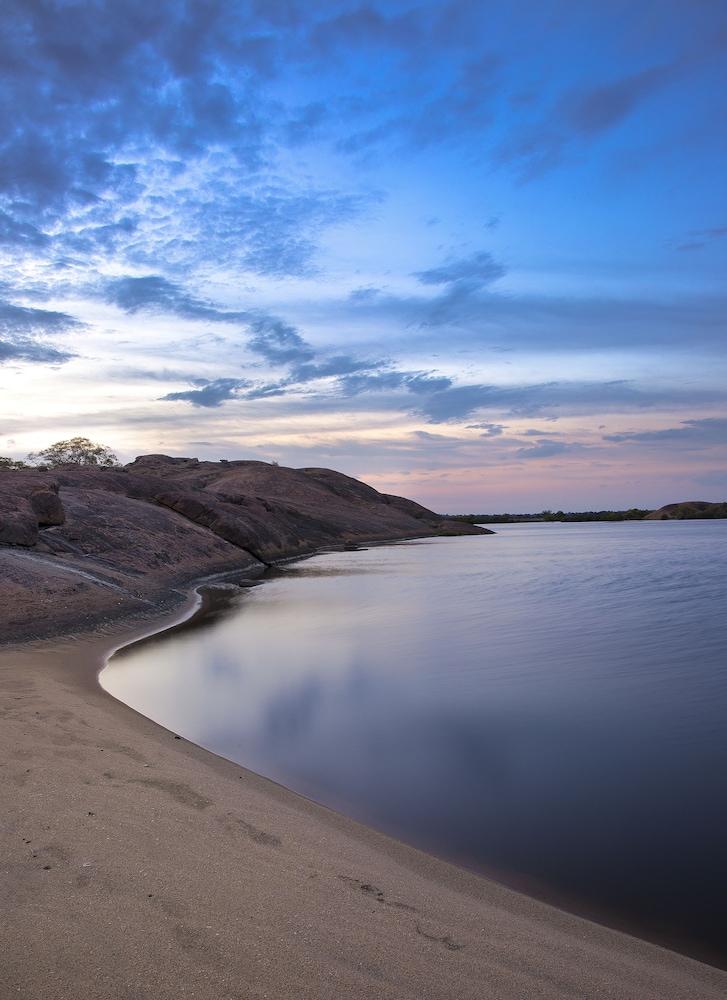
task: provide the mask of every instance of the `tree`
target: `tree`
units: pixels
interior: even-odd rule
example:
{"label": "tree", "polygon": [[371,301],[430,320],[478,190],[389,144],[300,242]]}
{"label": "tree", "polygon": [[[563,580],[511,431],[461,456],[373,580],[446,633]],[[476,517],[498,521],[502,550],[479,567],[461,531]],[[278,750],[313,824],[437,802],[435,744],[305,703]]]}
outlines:
{"label": "tree", "polygon": [[0,469],[20,469],[27,468],[27,464],[21,460],[17,460],[4,456],[0,456]]}
{"label": "tree", "polygon": [[93,442],[85,437],[75,437],[70,439],[57,442],[40,451],[29,454],[28,458],[33,464],[53,468],[68,465],[75,465],[105,467],[118,467],[120,463],[114,453],[106,446]]}

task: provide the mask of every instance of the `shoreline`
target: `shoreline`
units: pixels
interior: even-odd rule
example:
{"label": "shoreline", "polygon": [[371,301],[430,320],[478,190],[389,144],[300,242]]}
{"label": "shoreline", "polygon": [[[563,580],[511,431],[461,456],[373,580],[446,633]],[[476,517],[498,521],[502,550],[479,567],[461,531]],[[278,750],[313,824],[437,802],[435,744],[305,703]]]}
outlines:
{"label": "shoreline", "polygon": [[[314,804],[360,824],[366,828],[468,873],[562,912],[666,950],[727,973],[727,964],[707,949],[697,950],[692,941],[681,941],[678,937],[645,933],[645,929],[627,915],[600,907],[590,901],[561,892],[551,886],[511,872],[496,869],[483,864],[471,864],[443,850],[438,851],[402,838],[395,832],[376,825],[285,784],[258,771],[251,772]],[[206,626],[231,609],[232,602],[239,590],[260,586],[273,577],[278,566],[303,562],[328,552],[353,551],[382,546],[405,544],[425,540],[419,535],[406,539],[382,540],[353,548],[343,547],[325,547],[306,554],[281,559],[258,574],[243,574],[244,579],[228,582],[232,574],[226,572],[202,579],[192,586],[180,618],[162,629],[155,629],[124,642],[109,651],[96,675],[96,683],[111,697],[135,711],[131,706],[108,692],[101,682],[101,675],[113,657],[122,656],[143,644],[164,641],[169,633]],[[245,764],[223,755],[210,747],[195,743],[199,747],[216,757],[248,770]],[[144,715],[164,729],[164,725]]]}
{"label": "shoreline", "polygon": [[[129,975],[138,979],[140,995],[215,997],[362,996],[480,998],[485,983],[502,998],[526,995],[679,998],[721,997],[727,987],[726,972],[563,911],[381,834],[170,732],[105,692],[97,677],[111,656],[138,642],[155,639],[206,614],[202,589],[214,584],[209,576],[198,581],[174,609],[137,620],[135,629],[120,621],[79,639],[69,636],[0,648],[0,680],[5,720],[16,723],[5,756],[16,812],[3,803],[5,854],[10,859],[9,926],[2,932],[10,996],[124,998]],[[106,929],[89,953],[82,934],[67,951],[70,912],[79,903],[81,926]],[[164,870],[167,882],[184,882],[158,905],[159,892],[141,892],[139,865],[145,879]],[[137,940],[134,949],[118,939],[118,904],[130,916],[123,926]],[[29,958],[39,940],[51,942],[52,962]],[[71,955],[75,975],[59,988],[57,968],[66,966]],[[159,955],[176,956],[174,970],[147,959]],[[109,815],[103,839],[93,835],[101,813]],[[237,896],[241,876],[256,892]],[[215,868],[211,874],[199,870],[199,853]],[[44,768],[16,766],[42,757]],[[103,967],[106,986],[94,986]],[[80,808],[84,796],[97,808]],[[139,889],[129,898],[128,880]],[[80,806],[69,814],[68,799]],[[146,959],[136,968],[139,948]]]}

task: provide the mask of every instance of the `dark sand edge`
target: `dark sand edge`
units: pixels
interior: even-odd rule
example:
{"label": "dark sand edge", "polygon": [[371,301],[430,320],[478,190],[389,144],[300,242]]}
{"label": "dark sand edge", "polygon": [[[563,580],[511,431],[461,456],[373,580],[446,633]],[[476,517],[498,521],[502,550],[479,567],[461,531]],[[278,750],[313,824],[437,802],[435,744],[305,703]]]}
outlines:
{"label": "dark sand edge", "polygon": [[[315,970],[301,980],[297,962],[253,975],[239,969],[240,958],[234,950],[219,953],[209,991],[194,995],[223,998],[219,984],[233,968],[250,984],[264,981],[270,996],[287,996],[278,981],[297,982],[295,996],[365,996],[375,987],[382,996],[475,997],[488,980],[502,997],[522,996],[524,978],[544,996],[580,996],[585,989],[609,997],[721,997],[727,989],[727,974],[691,959],[573,915],[399,842],[171,733],[102,690],[96,675],[114,652],[186,624],[206,611],[198,590],[214,583],[208,578],[199,581],[173,610],[130,626],[122,623],[79,639],[70,636],[0,650],[0,677],[11,680],[8,690],[24,690],[32,670],[30,702],[42,704],[34,714],[71,715],[67,705],[81,702],[87,718],[64,721],[63,746],[87,746],[87,727],[116,734],[107,747],[91,745],[90,752],[72,750],[83,768],[95,766],[103,749],[136,761],[158,754],[176,778],[160,780],[128,776],[132,794],[117,785],[101,799],[122,827],[127,825],[141,785],[171,790],[172,799],[203,812],[215,787],[223,786],[225,803],[257,808],[286,829],[285,839],[239,819],[259,850],[294,841],[290,864],[297,873],[343,854],[354,857],[365,876],[335,875],[355,891],[334,902],[341,911],[333,926],[344,929],[347,948],[371,935],[359,899],[373,900],[374,913],[406,918],[407,927],[370,938],[365,954],[381,958],[376,975],[361,966],[343,993],[326,992],[329,971],[337,966],[332,957],[315,963]],[[32,872],[24,872],[11,892],[12,930],[2,932],[18,988],[33,997],[72,995],[22,984],[25,968],[14,933],[19,928],[35,933],[38,899],[32,890]],[[165,829],[165,861],[178,873],[189,848],[213,844],[221,856],[229,852],[227,831],[180,828],[173,801],[159,813],[158,824]],[[425,952],[467,953],[466,970],[456,970],[458,986],[433,985],[431,968],[422,981],[414,970]],[[287,900],[277,867],[260,880],[252,910],[258,914],[274,904],[285,921],[301,919],[296,899]],[[74,774],[65,774],[51,787],[41,788],[30,809],[56,821],[52,799],[85,793]],[[145,859],[154,854],[145,822],[126,832],[117,849]],[[389,876],[409,895],[425,898],[426,907],[388,899],[384,888]],[[234,909],[241,901],[226,899],[229,865],[210,900],[212,908]],[[171,970],[161,970],[164,976],[152,983],[159,996],[174,995],[180,986]],[[407,973],[390,992],[382,988],[380,973],[391,962],[390,979],[403,964]],[[25,761],[38,749],[33,733],[26,732],[27,743],[10,742]],[[328,902],[312,919],[319,932],[330,937]],[[64,924],[67,899],[65,888],[56,900],[59,910],[47,919]],[[252,878],[251,859],[232,858]],[[108,997],[127,996],[109,989],[88,996]],[[147,933],[160,934],[162,929],[154,919]],[[22,793],[12,799],[24,815]],[[450,932],[439,934],[444,912]],[[147,771],[161,767],[156,761],[140,765]],[[103,922],[102,904],[93,920]],[[422,982],[430,983],[430,992],[422,993]],[[322,858],[316,845],[326,843]],[[95,784],[87,775],[82,785]],[[104,963],[114,958],[103,951]]]}

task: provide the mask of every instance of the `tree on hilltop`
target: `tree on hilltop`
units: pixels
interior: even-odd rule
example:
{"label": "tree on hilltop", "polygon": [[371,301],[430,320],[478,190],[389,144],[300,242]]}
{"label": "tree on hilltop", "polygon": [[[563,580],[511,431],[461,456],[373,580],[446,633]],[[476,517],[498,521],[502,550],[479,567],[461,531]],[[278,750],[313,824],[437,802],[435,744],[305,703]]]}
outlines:
{"label": "tree on hilltop", "polygon": [[74,465],[104,467],[118,467],[120,464],[116,455],[106,446],[96,443],[85,437],[78,436],[70,439],[57,442],[40,451],[28,454],[29,461],[35,465],[53,468],[69,465]]}

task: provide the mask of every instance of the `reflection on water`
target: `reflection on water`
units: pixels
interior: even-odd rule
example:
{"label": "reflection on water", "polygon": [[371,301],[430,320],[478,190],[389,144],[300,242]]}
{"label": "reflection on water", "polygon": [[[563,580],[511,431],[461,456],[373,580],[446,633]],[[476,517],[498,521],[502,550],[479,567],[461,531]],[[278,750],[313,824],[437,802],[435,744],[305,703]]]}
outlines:
{"label": "reflection on water", "polygon": [[233,612],[204,628],[177,634],[114,659],[102,674],[103,687],[135,708],[189,738],[327,804],[433,851],[497,875],[501,880],[725,964],[727,803],[726,798],[727,621],[726,600],[727,521],[501,526],[497,536],[444,539],[323,555],[280,571],[267,583],[241,593]]}

